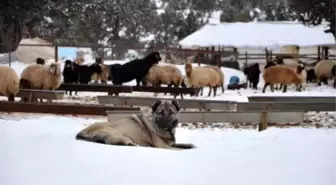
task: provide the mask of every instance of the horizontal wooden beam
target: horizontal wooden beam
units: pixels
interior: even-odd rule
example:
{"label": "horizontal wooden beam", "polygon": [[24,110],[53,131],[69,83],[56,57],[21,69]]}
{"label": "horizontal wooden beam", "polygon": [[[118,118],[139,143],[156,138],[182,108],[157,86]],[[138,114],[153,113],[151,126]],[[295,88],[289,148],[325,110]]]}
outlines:
{"label": "horizontal wooden beam", "polygon": [[99,105],[93,105],[83,104],[81,105],[77,104],[55,103],[31,103],[17,102],[13,102],[1,101],[0,104],[0,112],[7,112],[11,113],[11,112],[34,113],[59,114],[82,115],[106,115],[106,111],[124,110],[131,111],[140,111],[140,108],[120,107],[115,107]]}
{"label": "horizontal wooden beam", "polygon": [[68,84],[64,83],[56,90],[65,90],[78,91],[95,92],[99,92],[120,93],[132,93],[133,91],[144,92],[151,92],[164,93],[185,94],[189,94],[193,95],[199,92],[200,88],[184,88],[164,87],[143,86],[134,86],[120,85],[100,84]]}
{"label": "horizontal wooden beam", "polygon": [[254,111],[271,110],[284,111],[288,110],[299,111],[332,111],[336,111],[336,104],[331,102],[327,103],[321,103],[301,102],[251,102],[238,102],[237,105],[237,111],[249,111],[253,110]]}
{"label": "horizontal wooden beam", "polygon": [[[240,123],[244,122],[253,123],[260,123],[261,121],[262,112],[236,112],[216,111],[210,112],[206,111],[196,112],[185,111],[181,111],[180,114],[180,119],[179,119],[181,123],[195,123],[199,122],[210,123],[236,123],[234,122]],[[268,112],[266,121],[269,122],[285,123],[294,122],[303,122],[304,118],[304,112],[295,111],[291,111],[281,112],[278,111],[274,112]],[[107,113],[108,117],[108,121],[112,121],[134,114],[141,113],[138,111],[108,111]]]}
{"label": "horizontal wooden beam", "polygon": [[20,89],[18,93],[17,92],[16,97],[26,98],[30,98],[31,97],[32,99],[37,98],[53,100],[60,100],[64,98],[65,91],[61,91],[45,90],[26,89]]}
{"label": "horizontal wooden beam", "polygon": [[251,96],[249,97],[248,98],[249,102],[290,102],[288,103],[295,102],[316,103],[336,103],[336,96]]}
{"label": "horizontal wooden beam", "polygon": [[56,90],[64,90],[68,91],[69,90],[73,91],[92,92],[101,92],[118,93],[130,93],[134,90],[132,90],[132,86],[121,85],[117,85],[95,84],[68,84],[64,83]]}
{"label": "horizontal wooden beam", "polygon": [[164,93],[182,94],[187,94],[194,95],[199,92],[200,88],[191,88],[177,87],[179,88],[171,87],[162,87],[144,86],[133,86],[133,91],[143,92],[147,92]]}
{"label": "horizontal wooden beam", "polygon": [[[98,102],[101,104],[106,104],[118,106],[139,106],[150,107],[152,103],[156,101],[157,100],[171,100],[169,101],[175,100],[170,98],[166,99],[147,97],[121,96],[115,97],[117,96],[98,96]],[[211,110],[233,110],[235,102],[231,101],[222,101],[210,100],[188,99],[179,99],[180,106],[185,109],[187,108],[190,109]]]}

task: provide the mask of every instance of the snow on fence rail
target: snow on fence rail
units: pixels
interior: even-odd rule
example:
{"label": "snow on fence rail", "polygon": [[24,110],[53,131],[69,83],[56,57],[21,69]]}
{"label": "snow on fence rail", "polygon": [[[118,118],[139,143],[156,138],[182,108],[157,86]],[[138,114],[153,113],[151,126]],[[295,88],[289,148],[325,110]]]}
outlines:
{"label": "snow on fence rail", "polygon": [[10,113],[14,112],[29,113],[35,113],[54,114],[58,114],[65,115],[63,114],[78,115],[106,115],[106,111],[116,111],[114,110],[121,111],[119,110],[128,111],[140,111],[140,108],[122,107],[116,107],[100,105],[92,104],[87,104],[53,103],[34,103],[16,102],[0,101],[0,112],[6,112]]}
{"label": "snow on fence rail", "polygon": [[[116,106],[142,106],[149,107],[153,102],[157,100],[162,100],[158,98],[144,97],[117,96],[119,97],[111,96],[98,96],[98,100],[99,104],[112,104]],[[213,100],[185,99],[179,99],[180,106],[185,109],[188,108],[204,110],[214,109],[217,110],[232,110],[235,102],[231,101],[219,101]],[[167,100],[171,100],[169,101],[175,100],[170,98],[171,99],[164,99]]]}
{"label": "snow on fence rail", "polygon": [[200,88],[185,88],[181,87],[177,88],[163,87],[139,86],[116,85],[104,84],[70,84],[64,83],[60,85],[60,86],[57,90],[75,91],[96,92],[108,92],[108,94],[128,93],[132,93],[133,91],[144,92],[150,92],[167,93],[171,93],[179,95],[183,98],[182,94],[188,94],[193,95],[197,94],[200,90]]}
{"label": "snow on fence rail", "polygon": [[[335,103],[330,100],[330,98],[324,99],[312,99],[313,102],[305,101],[305,99],[297,101],[297,97],[288,102],[284,101],[284,102],[279,101],[277,102],[270,101],[250,102],[221,101],[216,100],[182,99],[178,100],[182,108],[187,109],[211,110],[234,111],[263,111],[263,110],[267,111],[271,110],[282,111],[292,110],[299,111],[336,111]],[[98,96],[98,102],[101,104],[107,104],[117,106],[140,106],[149,107],[154,101],[159,100],[159,98],[143,97],[139,97],[121,96],[117,97],[109,96]],[[172,99],[164,99],[167,100],[174,100]]]}
{"label": "snow on fence rail", "polygon": [[[181,123],[196,123],[200,122],[207,123],[241,123],[245,122],[252,123],[259,123],[258,131],[262,131],[267,129],[268,123],[298,123],[303,122],[304,118],[304,111],[278,111],[266,112],[256,111],[242,112],[220,111],[216,111],[211,112],[207,111],[196,112],[186,111],[181,111],[179,121]],[[112,121],[120,119],[131,115],[132,114],[136,114],[141,112],[139,111],[107,111],[108,121]]]}
{"label": "snow on fence rail", "polygon": [[[29,102],[31,102],[36,99],[38,98],[41,99],[46,99],[50,102],[53,100],[62,100],[64,97],[65,91],[44,90],[29,89],[20,89],[18,93],[17,93],[15,97],[26,98],[27,98]],[[2,94],[0,94],[0,96],[5,96]]]}
{"label": "snow on fence rail", "polygon": [[238,102],[237,105],[236,110],[239,111],[247,111],[252,110],[256,111],[271,110],[279,110],[284,111],[289,110],[298,111],[313,112],[323,111],[330,112],[328,111],[334,112],[336,111],[336,107],[335,103],[331,102],[318,103],[316,102],[247,102],[249,103],[242,102]]}
{"label": "snow on fence rail", "polygon": [[133,93],[132,86],[120,85],[114,85],[96,84],[72,84],[62,83],[58,89],[59,90],[72,91],[76,91],[95,92],[99,92],[118,93]]}
{"label": "snow on fence rail", "polygon": [[249,96],[248,98],[249,102],[290,102],[288,103],[295,102],[300,102],[319,103],[336,103],[336,96],[295,96]]}

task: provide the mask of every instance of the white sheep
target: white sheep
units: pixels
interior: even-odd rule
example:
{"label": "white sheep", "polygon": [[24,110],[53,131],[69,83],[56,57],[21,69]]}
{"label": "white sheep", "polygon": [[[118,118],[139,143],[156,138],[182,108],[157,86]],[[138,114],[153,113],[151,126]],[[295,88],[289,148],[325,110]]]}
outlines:
{"label": "white sheep", "polygon": [[20,79],[20,84],[21,88],[34,89],[54,90],[58,88],[61,84],[62,75],[60,67],[61,66],[57,63],[51,63],[53,64],[43,65],[33,64],[28,66],[22,71]]}
{"label": "white sheep", "polygon": [[16,72],[12,68],[5,66],[0,66],[0,93],[7,97],[8,97],[8,101],[14,101],[14,98],[17,93],[18,93],[19,89],[19,78]]}
{"label": "white sheep", "polygon": [[[213,68],[201,67],[193,67],[191,63],[187,62],[185,65],[186,76],[189,86],[198,88],[209,87],[209,92],[208,96],[210,96],[212,89],[214,90],[214,96],[216,96],[217,87],[220,81],[220,78],[216,70],[212,69]],[[201,95],[203,95],[203,88],[201,91]]]}

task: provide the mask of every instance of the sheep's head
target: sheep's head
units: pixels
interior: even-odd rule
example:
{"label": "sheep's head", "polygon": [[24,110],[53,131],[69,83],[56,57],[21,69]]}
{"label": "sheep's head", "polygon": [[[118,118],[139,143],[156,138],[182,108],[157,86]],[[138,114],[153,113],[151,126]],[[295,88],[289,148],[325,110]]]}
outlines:
{"label": "sheep's head", "polygon": [[280,65],[284,64],[284,61],[282,57],[277,56],[275,60],[276,64]]}
{"label": "sheep's head", "polygon": [[95,73],[101,74],[102,72],[102,65],[100,64],[95,63],[91,65],[90,64],[90,69],[93,75]]}
{"label": "sheep's head", "polygon": [[144,58],[146,60],[152,63],[153,64],[157,63],[156,64],[160,61],[161,61],[161,57],[159,52],[153,52],[151,53]]}
{"label": "sheep's head", "polygon": [[65,63],[64,68],[69,68],[74,69],[74,66],[72,61],[70,60],[66,60]]}
{"label": "sheep's head", "polygon": [[188,62],[185,64],[185,70],[187,74],[190,74],[192,70],[192,64]]}
{"label": "sheep's head", "polygon": [[304,65],[300,64],[299,64],[296,69],[297,74],[301,74],[305,67]]}
{"label": "sheep's head", "polygon": [[293,79],[293,82],[292,83],[296,85],[301,85],[303,83],[303,79],[301,78],[300,77],[298,74],[296,74]]}
{"label": "sheep's head", "polygon": [[45,65],[45,60],[41,58],[37,58],[36,60],[36,64]]}
{"label": "sheep's head", "polygon": [[306,65],[307,64],[303,63],[300,59],[298,62],[298,66],[302,68],[303,69],[305,69]]}
{"label": "sheep's head", "polygon": [[96,58],[95,63],[99,64],[103,64],[103,59],[101,58]]}
{"label": "sheep's head", "polygon": [[55,63],[51,64],[49,66],[49,74],[55,76],[60,75],[61,74],[60,65],[61,64]]}
{"label": "sheep's head", "polygon": [[275,66],[277,64],[273,61],[268,61],[265,66],[264,69],[266,69],[272,66]]}

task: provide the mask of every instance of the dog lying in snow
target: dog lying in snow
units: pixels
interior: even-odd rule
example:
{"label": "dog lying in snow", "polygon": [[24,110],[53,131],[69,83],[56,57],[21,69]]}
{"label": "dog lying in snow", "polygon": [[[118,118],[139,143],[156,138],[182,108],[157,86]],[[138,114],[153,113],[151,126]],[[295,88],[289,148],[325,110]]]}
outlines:
{"label": "dog lying in snow", "polygon": [[172,149],[186,149],[197,148],[192,144],[177,144],[175,138],[175,129],[178,124],[178,115],[180,110],[180,106],[178,100],[166,101],[156,100],[151,106],[152,112],[150,115],[136,114],[111,122],[98,122],[91,125],[81,131],[76,135],[76,139],[105,144],[115,145],[138,146]]}

